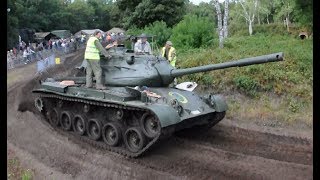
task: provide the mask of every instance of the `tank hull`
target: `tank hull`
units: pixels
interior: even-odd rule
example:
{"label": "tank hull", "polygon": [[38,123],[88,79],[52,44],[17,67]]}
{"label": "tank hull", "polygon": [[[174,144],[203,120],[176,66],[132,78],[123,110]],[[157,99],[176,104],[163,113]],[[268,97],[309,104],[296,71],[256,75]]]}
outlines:
{"label": "tank hull", "polygon": [[35,106],[48,121],[52,125],[56,128],[65,133],[73,134],[83,139],[106,149],[112,151],[131,157],[138,157],[151,147],[163,137],[169,137],[172,133],[186,128],[199,127],[208,129],[223,119],[227,107],[224,101],[220,96],[200,97],[196,93],[172,88],[148,88],[144,90],[127,87],[109,87],[108,90],[98,90],[90,88],[86,88],[80,85],[70,86],[60,85],[59,82],[43,82],[39,88],[32,91],[39,96],[35,99]]}

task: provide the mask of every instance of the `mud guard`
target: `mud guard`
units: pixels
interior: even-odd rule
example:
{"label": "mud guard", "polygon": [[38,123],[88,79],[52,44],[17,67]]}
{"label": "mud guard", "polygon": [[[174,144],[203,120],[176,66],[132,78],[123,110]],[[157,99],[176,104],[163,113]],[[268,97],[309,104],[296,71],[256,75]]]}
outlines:
{"label": "mud guard", "polygon": [[228,108],[225,98],[221,95],[212,95],[211,97],[211,101],[213,104],[214,108],[216,111],[217,112],[223,112],[228,110]]}
{"label": "mud guard", "polygon": [[161,125],[162,128],[175,124],[179,123],[181,120],[180,116],[179,115],[176,110],[169,106],[163,105],[158,105],[154,104],[145,108],[147,108],[150,110],[159,118]]}

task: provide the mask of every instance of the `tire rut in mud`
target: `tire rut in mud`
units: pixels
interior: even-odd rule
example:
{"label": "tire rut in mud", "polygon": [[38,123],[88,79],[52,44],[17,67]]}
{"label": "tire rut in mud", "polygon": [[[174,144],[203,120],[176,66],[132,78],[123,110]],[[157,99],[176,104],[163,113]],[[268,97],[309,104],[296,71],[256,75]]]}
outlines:
{"label": "tire rut in mud", "polygon": [[209,132],[196,134],[194,133],[188,133],[184,132],[179,134],[177,137],[182,141],[188,142],[190,144],[198,144],[227,151],[240,153],[248,155],[259,156],[270,159],[295,163],[307,165],[312,165],[313,154],[312,149],[312,141],[305,138],[271,134],[272,133],[265,133],[241,128],[237,127],[225,126],[219,124],[213,128]]}
{"label": "tire rut in mud", "polygon": [[283,136],[267,133],[263,133],[231,126],[217,125],[208,132],[200,134],[188,133],[184,132],[172,137],[171,139],[154,148],[154,152],[150,152],[150,156],[143,157],[143,160],[132,160],[136,163],[141,164],[147,167],[182,176],[185,175],[189,178],[210,179],[213,174],[215,178],[222,179],[231,179],[235,178],[240,179],[270,179],[286,179],[290,178],[297,179],[303,179],[306,177],[312,177],[313,168],[312,167],[312,141],[305,138],[287,136]]}
{"label": "tire rut in mud", "polygon": [[179,138],[174,137],[160,144],[153,149],[156,149],[140,159],[130,159],[130,161],[149,168],[169,173],[178,176],[185,176],[192,179],[211,179],[214,177],[218,179],[292,179],[302,179],[312,176],[312,166],[286,162],[255,156],[248,155],[240,153],[223,150],[202,145],[195,142],[190,143]]}

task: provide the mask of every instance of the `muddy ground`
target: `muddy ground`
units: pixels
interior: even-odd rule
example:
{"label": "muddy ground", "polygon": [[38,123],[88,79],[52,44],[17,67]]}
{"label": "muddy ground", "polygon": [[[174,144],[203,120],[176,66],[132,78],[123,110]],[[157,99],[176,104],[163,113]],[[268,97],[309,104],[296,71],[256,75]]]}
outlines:
{"label": "muddy ground", "polygon": [[8,79],[7,102],[7,138],[8,152],[13,152],[21,162],[23,167],[30,169],[34,172],[34,179],[305,179],[313,179],[313,145],[312,130],[299,132],[299,129],[271,128],[235,121],[231,119],[225,119],[205,134],[200,135],[194,134],[183,134],[175,135],[167,140],[160,143],[140,158],[130,159],[117,154],[99,149],[73,138],[64,136],[56,131],[34,111],[31,90],[37,85],[37,81],[45,77],[67,75],[76,66],[80,64],[84,53],[79,51],[66,59],[65,63],[38,76],[35,75],[35,64],[30,64],[22,68],[18,68],[8,72],[8,76],[18,74],[22,78]]}

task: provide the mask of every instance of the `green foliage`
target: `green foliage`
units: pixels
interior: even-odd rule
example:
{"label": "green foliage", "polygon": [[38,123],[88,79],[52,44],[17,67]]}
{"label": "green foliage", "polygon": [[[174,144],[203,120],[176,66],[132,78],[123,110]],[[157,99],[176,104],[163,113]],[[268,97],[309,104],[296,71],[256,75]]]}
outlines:
{"label": "green foliage", "polygon": [[277,20],[281,22],[286,18],[284,17],[289,17],[290,19],[290,16],[296,7],[296,0],[291,0],[281,1],[277,0],[276,2],[275,0],[276,10],[275,8],[276,14],[276,16],[275,14]]}
{"label": "green foliage", "polygon": [[69,5],[66,9],[66,11],[71,12],[73,12],[72,16],[67,17],[69,21],[70,29],[71,32],[77,32],[78,30],[85,29],[88,27],[88,22],[93,21],[94,11],[94,9],[90,6],[87,5],[87,3],[81,0],[75,0],[74,2]]}
{"label": "green foliage", "polygon": [[134,35],[139,35],[143,33],[147,33],[146,34],[155,36],[155,39],[157,47],[160,47],[164,45],[167,40],[169,40],[170,37],[172,33],[172,29],[168,27],[164,21],[157,21],[149,25],[142,29],[140,29],[136,27],[131,28],[127,30],[127,34]]}
{"label": "green foliage", "polygon": [[294,17],[293,16],[293,20],[300,24],[302,26],[308,27],[307,28],[309,32],[312,31],[313,25],[313,1],[309,0],[296,0],[296,7],[293,13]]}
{"label": "green foliage", "polygon": [[15,6],[17,12],[15,15],[19,20],[19,27],[22,28],[32,28],[37,30],[38,31],[49,31],[52,26],[52,23],[58,20],[56,17],[57,10],[60,11],[60,4],[59,0],[46,1],[42,1],[32,0],[28,1],[16,0]]}
{"label": "green foliage", "polygon": [[275,25],[270,25],[273,26],[283,34],[282,30],[280,30],[281,24],[282,26],[287,17],[289,21],[289,32],[291,32],[292,27],[299,27],[301,31],[301,29],[306,29],[307,32],[312,32],[313,23],[313,15],[312,11],[313,3],[312,1],[296,0],[259,0],[258,5],[256,10],[254,10],[254,1],[248,0],[236,0],[238,1],[242,1],[247,12],[246,14],[239,2],[230,2],[230,8],[229,13],[230,17],[229,22],[230,35],[235,34],[239,36],[245,35],[249,34],[244,31],[248,30],[248,24],[245,17],[253,17],[253,13],[255,15],[253,27],[253,32],[259,33],[261,29],[256,30],[257,25],[264,24],[279,24],[279,26]]}
{"label": "green foliage", "polygon": [[143,33],[144,29],[142,29],[138,28],[134,26],[132,27],[126,31],[127,34],[132,35],[138,35],[142,33]]}
{"label": "green foliage", "polygon": [[281,24],[275,23],[271,23],[273,24],[256,25],[255,26],[253,34],[259,34],[257,33],[261,34],[276,35],[288,35],[288,33],[286,27]]}
{"label": "green foliage", "polygon": [[18,41],[18,30],[16,28],[18,24],[18,19],[15,17],[11,17],[13,16],[9,17],[8,16],[7,25],[7,47],[11,47],[15,46]]}
{"label": "green foliage", "polygon": [[214,78],[210,75],[208,74],[206,74],[202,76],[202,80],[205,86],[206,85],[210,85],[214,82]]}
{"label": "green foliage", "polygon": [[123,11],[128,10],[133,12],[134,11],[136,6],[143,1],[141,0],[117,0],[117,5],[119,8],[119,9]]}
{"label": "green foliage", "polygon": [[108,30],[110,27],[110,19],[109,6],[106,5],[106,1],[104,0],[87,0],[87,5],[92,7],[94,15],[93,14],[92,22],[90,18],[88,22],[89,27],[91,27],[95,29],[100,28],[98,29]]}
{"label": "green foliage", "polygon": [[172,33],[172,29],[168,27],[164,21],[158,22],[160,21],[157,21],[144,28],[144,32],[154,35],[156,39],[158,47],[159,46],[163,46],[167,40],[169,40],[170,37]]}
{"label": "green foliage", "polygon": [[123,27],[122,18],[123,20],[124,13],[120,11],[120,10],[116,4],[110,4],[105,8],[107,8],[105,12],[103,13],[109,12],[110,14],[110,27]]}
{"label": "green foliage", "polygon": [[177,48],[194,48],[207,47],[213,44],[213,40],[216,35],[215,30],[214,23],[209,18],[203,17],[198,17],[194,15],[187,15],[186,17],[173,28],[173,32],[171,38],[173,42]]}
{"label": "green foliage", "polygon": [[185,13],[185,0],[177,0],[173,1],[169,0],[142,0],[138,1],[124,0],[118,1],[119,9],[125,11],[124,25],[128,28],[134,26],[141,28],[156,21],[164,21],[170,27],[179,22],[182,18]]}
{"label": "green foliage", "polygon": [[257,81],[247,76],[241,75],[242,76],[235,77],[234,80],[236,87],[243,91],[244,92],[250,95],[255,95],[255,94],[258,89],[259,85]]}
{"label": "green foliage", "polygon": [[18,29],[28,28],[33,29],[38,32],[46,32],[61,29],[66,29],[74,33],[82,29],[93,29],[98,28],[105,31],[110,29],[112,25],[121,25],[121,14],[114,2],[103,0],[76,0],[72,1],[66,0],[30,0],[26,1],[20,0],[8,0],[8,8],[10,8],[10,12],[8,14],[8,41],[7,46],[10,47],[14,46],[17,42],[18,36]]}
{"label": "green foliage", "polygon": [[[135,27],[146,30],[158,35],[156,28],[162,28],[166,33],[162,33],[158,40],[158,45],[162,46],[169,33],[175,33],[172,37],[176,39],[175,45],[186,50],[189,48],[207,47],[217,42],[216,38],[217,34],[214,28],[216,25],[216,13],[212,3],[201,3],[197,6],[192,4],[186,0],[118,0],[116,1],[108,0],[30,0],[26,1],[22,0],[8,0],[8,7],[11,11],[8,14],[8,24],[7,28],[8,36],[7,46],[11,47],[17,42],[18,34],[18,29],[27,28],[34,29],[37,31],[50,31],[60,29],[67,29],[74,33],[82,29],[89,29],[98,28],[105,31],[113,27],[124,27],[132,29]],[[312,25],[313,16],[312,11],[313,1],[293,0],[284,1],[278,0],[260,0],[258,7],[253,30],[256,34],[262,33],[281,34],[285,35],[283,24],[283,20],[288,13],[291,22],[295,24],[295,28],[290,27],[290,34],[295,35],[300,31],[312,32],[313,23]],[[248,35],[248,29],[245,18],[238,12],[242,12],[242,7],[234,1],[230,1],[229,8],[229,35],[244,36]],[[262,23],[272,22],[269,26],[257,25],[258,20]],[[156,21],[165,22],[166,27],[162,24],[154,24]],[[174,32],[170,32],[169,27],[175,29]],[[152,29],[143,29],[147,26]],[[273,22],[280,23],[277,25]],[[184,20],[180,21],[184,16]],[[232,47],[229,42],[229,47]]]}
{"label": "green foliage", "polygon": [[247,36],[249,35],[248,30],[248,28],[246,24],[244,23],[239,23],[236,21],[232,21],[231,19],[229,26],[229,35],[232,36]]}
{"label": "green foliage", "polygon": [[22,172],[22,176],[21,179],[24,180],[31,180],[32,178],[32,171],[28,169],[29,170],[25,170]]}
{"label": "green foliage", "polygon": [[[285,60],[282,62],[270,63],[258,65],[254,65],[245,67],[233,68],[208,72],[205,76],[209,76],[213,77],[212,86],[219,91],[224,92],[225,88],[238,89],[248,95],[258,95],[262,92],[271,92],[280,95],[287,94],[296,98],[301,98],[307,101],[312,100],[313,74],[312,70],[313,58],[312,54],[313,46],[311,39],[301,40],[292,36],[276,35],[266,35],[261,33],[252,36],[232,37],[226,40],[227,45],[222,49],[217,48],[213,49],[195,49],[183,52],[178,48],[179,58],[177,63],[177,67],[184,68],[224,62],[243,58],[247,57],[251,57],[283,51]],[[195,81],[200,84],[210,84],[207,77],[187,76],[182,79],[185,81]]]}
{"label": "green foliage", "polygon": [[210,19],[214,22],[216,21],[216,12],[214,6],[209,4],[209,3],[202,2],[198,5],[190,4],[187,5],[187,14],[185,15],[196,15],[198,17],[206,17]]}
{"label": "green foliage", "polygon": [[300,105],[296,99],[291,99],[289,103],[289,108],[288,106],[289,111],[293,112],[293,113],[297,112],[300,108]]}
{"label": "green foliage", "polygon": [[19,1],[14,0],[10,0],[6,2],[8,3],[8,8],[10,8],[10,12],[6,12],[8,13],[7,20],[7,48],[15,46],[18,41],[18,32],[19,20],[18,16],[19,12],[19,8],[23,8],[20,5],[21,2],[18,0]]}

